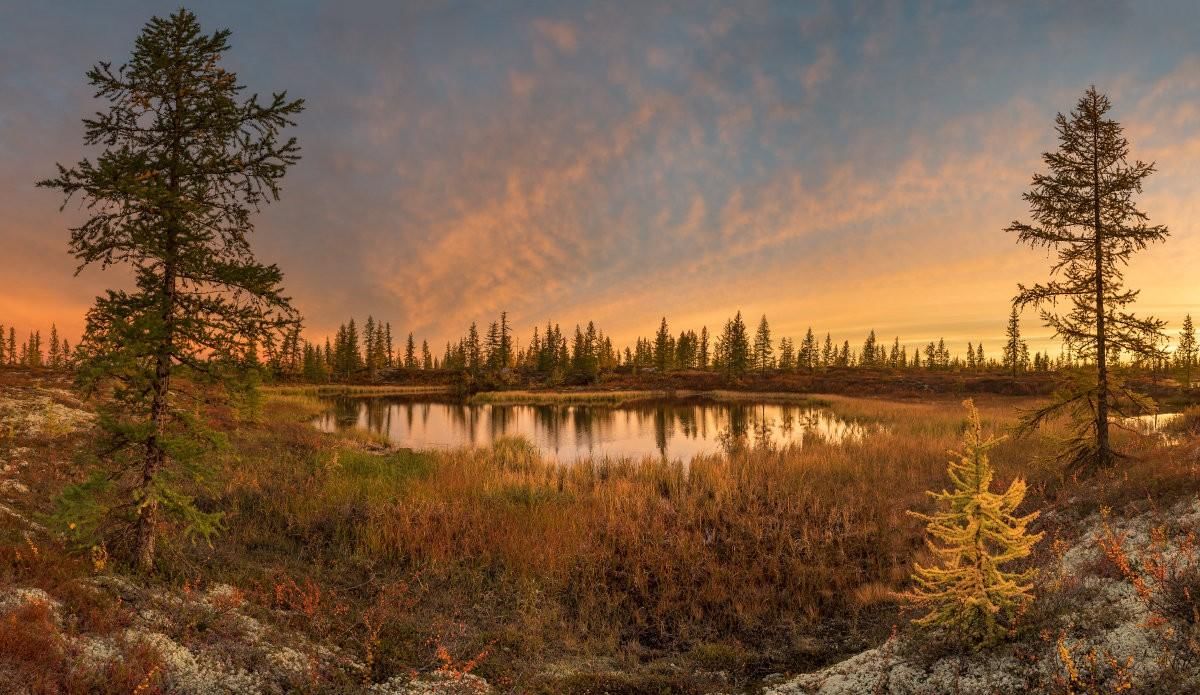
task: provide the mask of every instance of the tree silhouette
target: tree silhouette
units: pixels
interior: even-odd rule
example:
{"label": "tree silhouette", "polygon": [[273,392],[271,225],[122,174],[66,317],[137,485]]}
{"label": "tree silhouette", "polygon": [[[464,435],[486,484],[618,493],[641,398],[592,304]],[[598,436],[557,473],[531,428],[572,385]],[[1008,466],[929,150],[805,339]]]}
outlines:
{"label": "tree silhouette", "polygon": [[1154,164],[1128,160],[1130,149],[1120,124],[1105,116],[1111,108],[1110,100],[1091,86],[1068,116],[1056,116],[1059,149],[1042,155],[1049,173],[1034,175],[1032,189],[1023,196],[1030,206],[1033,224],[1014,222],[1005,230],[1017,234],[1019,242],[1056,252],[1047,283],[1020,287],[1015,300],[1018,307],[1035,306],[1044,321],[1076,356],[1095,365],[1090,371],[1065,382],[1052,403],[1029,414],[1023,423],[1026,431],[1059,414],[1070,414],[1076,424],[1071,442],[1062,455],[1076,466],[1096,467],[1111,464],[1116,458],[1109,439],[1110,410],[1125,415],[1130,406],[1139,412],[1150,405],[1147,400],[1127,389],[1110,371],[1110,347],[1135,355],[1162,360],[1165,322],[1154,318],[1138,318],[1126,309],[1137,299],[1138,291],[1124,288],[1123,270],[1133,253],[1166,239],[1169,233],[1165,226],[1148,224],[1148,216],[1136,207],[1135,196],[1142,191],[1142,181],[1154,172]]}

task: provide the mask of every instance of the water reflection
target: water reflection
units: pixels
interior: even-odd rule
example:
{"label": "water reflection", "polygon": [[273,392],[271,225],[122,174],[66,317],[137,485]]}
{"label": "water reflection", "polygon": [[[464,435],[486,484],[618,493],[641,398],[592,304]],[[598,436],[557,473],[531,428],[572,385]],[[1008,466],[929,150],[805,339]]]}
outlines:
{"label": "water reflection", "polygon": [[470,405],[459,402],[434,402],[384,397],[339,397],[327,399],[331,409],[316,422],[325,431],[358,427],[384,434],[396,445],[415,449],[484,446],[505,435],[520,435],[532,442],[546,455],[567,463],[582,458],[659,456],[687,461],[699,454],[714,453],[752,446],[763,447],[801,446],[816,436],[837,443],[863,437],[863,425],[840,419],[827,410],[796,405],[664,402],[616,408],[595,406]]}

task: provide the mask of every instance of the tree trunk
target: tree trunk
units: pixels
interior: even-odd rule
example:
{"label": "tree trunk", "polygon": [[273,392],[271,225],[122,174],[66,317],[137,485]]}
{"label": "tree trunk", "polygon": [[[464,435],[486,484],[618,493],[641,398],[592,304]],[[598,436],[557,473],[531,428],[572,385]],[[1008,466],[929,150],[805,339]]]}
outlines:
{"label": "tree trunk", "polygon": [[[164,267],[160,316],[163,332],[155,353],[155,371],[151,382],[152,398],[150,410],[151,433],[146,440],[140,491],[147,495],[166,461],[166,451],[163,445],[169,400],[174,331],[173,321],[176,299],[176,265],[178,229],[179,220],[172,204],[179,199],[179,163],[182,159],[181,126],[179,118],[182,97],[181,80],[177,75],[172,122],[175,133],[172,143],[172,155],[168,179],[171,200],[164,211],[166,240],[163,262]],[[142,500],[136,527],[136,560],[138,569],[144,573],[152,572],[156,547],[156,534],[160,505],[154,496]]]}
{"label": "tree trunk", "polygon": [[1096,414],[1097,449],[1097,466],[1103,466],[1110,462],[1109,428],[1108,375],[1106,359],[1106,346],[1104,292],[1104,259],[1103,232],[1101,216],[1098,140],[1099,125],[1095,124],[1093,131],[1093,207],[1095,239],[1094,243],[1096,292],[1095,300],[1097,313],[1096,322],[1097,393]]}
{"label": "tree trunk", "polygon": [[[156,476],[164,465],[166,456],[162,443],[167,412],[170,375],[169,350],[160,350],[157,360],[152,388],[154,394],[151,406],[151,422],[153,431],[146,441],[141,483],[140,488],[143,493],[148,493]],[[153,571],[156,526],[158,521],[158,500],[150,496],[139,508],[136,537],[136,550],[137,566],[140,571],[147,573]]]}

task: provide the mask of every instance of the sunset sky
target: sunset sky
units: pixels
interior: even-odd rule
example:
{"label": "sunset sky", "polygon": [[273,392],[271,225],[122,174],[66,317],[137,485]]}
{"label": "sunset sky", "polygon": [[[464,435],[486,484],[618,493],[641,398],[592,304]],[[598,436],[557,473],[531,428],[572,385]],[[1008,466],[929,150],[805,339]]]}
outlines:
{"label": "sunset sky", "polygon": [[[945,336],[957,351],[980,337],[997,356],[1015,283],[1045,279],[1046,254],[1018,246],[1002,228],[1027,212],[1020,196],[1054,142],[1053,119],[1093,83],[1111,96],[1138,158],[1158,162],[1141,206],[1173,232],[1167,244],[1134,257],[1129,284],[1143,290],[1138,310],[1168,319],[1172,336],[1185,312],[1200,312],[1200,5],[1194,2],[762,3],[650,2],[235,2],[190,3],[206,30],[233,29],[228,63],[251,91],[284,90],[309,102],[295,129],[304,157],[285,180],[283,198],[259,215],[254,243],[260,259],[280,264],[311,338],[321,338],[349,316],[372,314],[437,346],[506,309],[523,343],[533,324],[595,321],[620,344],[653,332],[664,313],[674,329],[717,327],[739,307],[753,321],[766,312],[777,335],[801,336],[807,325],[858,345],[869,328],[912,345]],[[46,329],[53,320],[74,341],[93,295],[128,276],[121,268],[74,275],[66,231],[83,213],[32,182],[83,156],[81,118],[98,108],[83,74],[97,60],[125,61],[144,21],[178,7],[178,2],[0,2],[0,324]],[[1028,313],[1025,328],[1039,350],[1046,333]]]}

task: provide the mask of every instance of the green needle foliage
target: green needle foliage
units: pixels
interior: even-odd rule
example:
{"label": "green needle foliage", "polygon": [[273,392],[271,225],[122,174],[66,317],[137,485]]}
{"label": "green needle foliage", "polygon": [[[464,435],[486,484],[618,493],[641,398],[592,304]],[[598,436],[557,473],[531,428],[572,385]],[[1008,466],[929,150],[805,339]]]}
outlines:
{"label": "green needle foliage", "polygon": [[1026,493],[1025,481],[1015,479],[1006,491],[998,494],[990,490],[993,474],[987,453],[1004,438],[984,438],[978,413],[972,401],[967,400],[968,424],[962,447],[948,465],[948,474],[953,484],[953,490],[929,493],[943,509],[931,515],[908,512],[927,523],[928,545],[937,560],[936,566],[915,565],[915,587],[907,596],[916,604],[930,608],[929,613],[915,621],[919,625],[945,629],[979,645],[993,643],[1003,637],[1013,614],[1032,598],[1032,582],[1037,570],[1007,571],[1003,566],[1028,556],[1043,534],[1028,534],[1027,525],[1039,516],[1037,511],[1021,517],[1013,515]]}
{"label": "green needle foliage", "polygon": [[1035,306],[1044,321],[1076,356],[1091,366],[1083,373],[1066,381],[1051,404],[1029,414],[1023,425],[1023,432],[1037,427],[1046,420],[1066,413],[1072,416],[1076,428],[1062,455],[1076,468],[1093,468],[1112,464],[1117,456],[1109,441],[1110,413],[1123,416],[1143,413],[1150,403],[1127,389],[1112,371],[1118,352],[1153,359],[1165,358],[1163,320],[1136,317],[1126,309],[1137,299],[1138,291],[1124,288],[1123,269],[1134,252],[1165,240],[1169,233],[1165,226],[1148,224],[1148,216],[1136,207],[1135,196],[1142,192],[1142,181],[1154,171],[1154,164],[1128,160],[1130,148],[1119,123],[1105,116],[1112,107],[1108,98],[1090,87],[1068,117],[1058,113],[1056,124],[1060,149],[1042,155],[1050,172],[1033,176],[1033,188],[1023,196],[1030,206],[1034,224],[1014,222],[1006,229],[1031,247],[1053,250],[1057,256],[1047,283],[1019,287],[1016,307]]}
{"label": "green needle foliage", "polygon": [[252,213],[279,196],[281,177],[300,157],[295,139],[280,140],[279,133],[304,106],[281,92],[262,102],[256,94],[243,99],[236,75],[222,67],[229,31],[204,34],[194,14],[182,9],[166,18],[152,17],[138,37],[129,63],[117,69],[101,61],[86,76],[108,108],[85,120],[85,145],[103,148],[95,161],[84,159],[71,168],[58,165],[58,176],[38,184],[63,191],[67,201],[78,194],[89,217],[72,231],[70,249],[82,267],[124,265],[133,270],[134,290],[109,290],[88,313],[79,372],[83,387],[112,394],[103,407],[102,422],[108,437],[103,475],[64,496],[59,514],[82,528],[92,528],[125,545],[142,571],[152,570],[160,527],[169,525],[207,535],[217,526],[219,515],[199,510],[180,484],[200,474],[203,454],[219,441],[201,422],[203,399],[237,384],[240,363],[260,345],[270,350],[280,337],[298,325],[298,316],[281,290],[282,274],[278,267],[257,262],[248,244]]}

